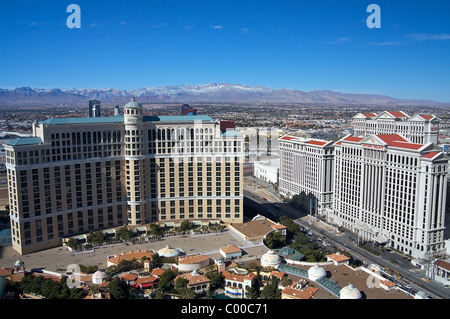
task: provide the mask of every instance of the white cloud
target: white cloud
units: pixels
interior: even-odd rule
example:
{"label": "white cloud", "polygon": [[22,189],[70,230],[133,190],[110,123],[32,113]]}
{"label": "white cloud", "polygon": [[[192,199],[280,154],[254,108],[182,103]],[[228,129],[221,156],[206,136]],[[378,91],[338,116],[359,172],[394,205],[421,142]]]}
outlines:
{"label": "white cloud", "polygon": [[374,45],[381,46],[396,46],[404,44],[400,42],[391,41],[388,41],[384,42],[377,43]]}
{"label": "white cloud", "polygon": [[351,40],[351,38],[349,37],[340,37],[342,38],[338,38],[334,40],[328,42],[328,44],[340,44],[345,43]]}
{"label": "white cloud", "polygon": [[210,27],[216,30],[222,30],[223,28],[223,26],[219,25],[214,25]]}
{"label": "white cloud", "polygon": [[417,41],[425,41],[429,40],[440,41],[450,40],[450,34],[448,33],[435,34],[421,33],[417,33],[413,34],[410,34],[410,37]]}

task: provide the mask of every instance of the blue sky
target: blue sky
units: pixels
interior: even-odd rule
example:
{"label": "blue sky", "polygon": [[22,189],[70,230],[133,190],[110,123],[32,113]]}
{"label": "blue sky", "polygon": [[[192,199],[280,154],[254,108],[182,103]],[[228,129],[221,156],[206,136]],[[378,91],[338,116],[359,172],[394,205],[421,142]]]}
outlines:
{"label": "blue sky", "polygon": [[[223,82],[303,90],[326,89],[344,92],[382,94],[400,98],[428,99],[450,103],[450,1],[358,0],[335,0],[253,1],[247,0],[171,1],[96,0],[10,1],[3,0],[0,12],[0,88],[27,86],[47,88],[107,88],[126,89],[166,85],[219,83]],[[381,29],[371,29],[366,26],[367,6],[374,3],[381,7]],[[81,29],[67,28],[67,6],[73,3],[81,7]]]}

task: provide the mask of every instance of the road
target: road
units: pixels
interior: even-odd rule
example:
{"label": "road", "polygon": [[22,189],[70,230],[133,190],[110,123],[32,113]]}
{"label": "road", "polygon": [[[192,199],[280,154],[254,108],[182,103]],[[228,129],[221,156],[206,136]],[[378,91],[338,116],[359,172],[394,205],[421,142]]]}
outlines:
{"label": "road", "polygon": [[415,292],[422,290],[430,296],[437,299],[450,299],[450,289],[444,287],[442,284],[432,281],[425,282],[422,278],[426,277],[426,271],[415,268],[410,262],[408,258],[396,252],[391,252],[385,251],[379,256],[370,253],[359,247],[356,242],[358,235],[346,230],[343,236],[338,236],[331,232],[318,227],[313,223],[308,223],[308,218],[304,218],[307,214],[286,203],[272,203],[266,199],[262,199],[262,195],[255,193],[254,189],[244,189],[245,203],[251,206],[258,211],[263,213],[270,218],[278,219],[281,216],[286,216],[302,227],[310,229],[316,236],[325,236],[327,241],[339,249],[347,250],[356,258],[369,264],[374,264],[397,271],[403,277],[396,282],[401,285],[410,285]]}

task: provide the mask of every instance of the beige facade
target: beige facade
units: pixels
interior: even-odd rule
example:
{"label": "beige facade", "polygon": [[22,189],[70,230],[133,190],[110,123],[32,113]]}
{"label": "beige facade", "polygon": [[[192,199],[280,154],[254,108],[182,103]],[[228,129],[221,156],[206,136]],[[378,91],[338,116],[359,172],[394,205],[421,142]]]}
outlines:
{"label": "beige facade", "polygon": [[133,101],[125,106],[124,115],[93,118],[66,118],[50,119],[33,126],[34,137],[17,139],[5,145],[13,248],[22,255],[61,244],[61,238],[87,232],[126,224],[141,225],[152,222],[190,220],[221,220],[226,223],[243,223],[243,192],[242,188],[243,154],[243,137],[234,131],[220,131],[220,122],[206,116],[189,115],[183,116],[143,116],[141,105]]}

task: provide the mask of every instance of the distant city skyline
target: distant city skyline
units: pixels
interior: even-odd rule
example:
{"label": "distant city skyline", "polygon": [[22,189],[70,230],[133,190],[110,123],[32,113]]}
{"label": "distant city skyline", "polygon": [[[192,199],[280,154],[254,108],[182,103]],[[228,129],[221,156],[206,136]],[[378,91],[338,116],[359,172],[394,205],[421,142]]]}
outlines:
{"label": "distant city skyline", "polygon": [[[0,88],[24,87],[53,88],[97,88],[134,89],[149,87],[186,84],[229,83],[306,91],[319,90],[387,95],[395,98],[424,99],[450,103],[450,25],[448,21],[450,3],[441,1],[314,1],[162,1],[25,1],[3,2],[0,18]],[[369,29],[365,21],[370,14],[366,10],[370,3],[377,3],[381,9],[381,29]],[[81,29],[69,29],[65,22],[70,14],[65,10],[73,2],[81,7]]]}

